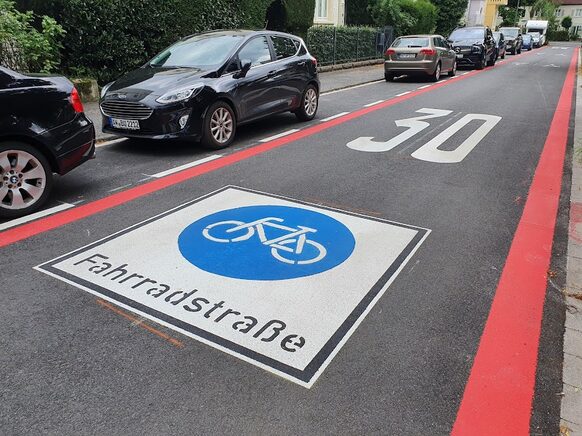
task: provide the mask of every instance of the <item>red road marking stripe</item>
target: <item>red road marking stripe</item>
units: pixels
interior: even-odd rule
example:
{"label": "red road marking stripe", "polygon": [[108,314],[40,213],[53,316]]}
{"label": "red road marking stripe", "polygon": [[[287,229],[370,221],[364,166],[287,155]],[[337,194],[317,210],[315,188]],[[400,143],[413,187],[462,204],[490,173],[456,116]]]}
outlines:
{"label": "red road marking stripe", "polygon": [[453,429],[452,435],[528,435],[535,384],[536,366],[547,280],[547,272],[549,267],[561,186],[577,61],[578,48],[572,56],[567,75],[541,156],[529,192],[528,197],[503,270]]}
{"label": "red road marking stripe", "polygon": [[[426,89],[416,90],[403,96],[396,97],[374,106],[361,109],[338,118],[307,128],[296,133],[231,154],[219,159],[152,181],[77,207],[4,231],[0,233],[0,248],[8,245],[93,215],[149,194],[180,183],[192,178],[214,171],[295,141],[315,134],[367,114],[399,103],[447,85],[450,81],[441,81]],[[457,78],[453,83],[460,81],[489,70],[473,71]],[[524,54],[514,57],[511,61],[520,58]]]}

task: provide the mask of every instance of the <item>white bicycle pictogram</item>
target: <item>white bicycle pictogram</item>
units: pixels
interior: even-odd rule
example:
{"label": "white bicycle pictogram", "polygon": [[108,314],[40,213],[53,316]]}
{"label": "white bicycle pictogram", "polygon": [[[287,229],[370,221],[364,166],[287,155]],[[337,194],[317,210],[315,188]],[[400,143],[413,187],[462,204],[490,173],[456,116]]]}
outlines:
{"label": "white bicycle pictogram", "polygon": [[[261,243],[266,246],[271,248],[271,255],[280,262],[291,264],[303,265],[316,263],[324,258],[327,253],[326,248],[321,244],[307,238],[307,233],[316,233],[318,230],[303,226],[290,227],[277,223],[283,223],[284,219],[273,217],[269,217],[246,223],[241,221],[229,220],[219,222],[208,225],[202,232],[205,238],[215,242],[224,243],[234,243],[248,240],[253,237],[256,233]],[[271,228],[285,231],[290,233],[270,239],[267,237],[265,228]],[[315,249],[316,256],[306,259],[301,259],[306,244]],[[218,231],[222,231],[226,238],[220,238],[216,236]],[[283,256],[284,253],[291,253],[295,256]],[[212,230],[215,236],[211,235]]]}

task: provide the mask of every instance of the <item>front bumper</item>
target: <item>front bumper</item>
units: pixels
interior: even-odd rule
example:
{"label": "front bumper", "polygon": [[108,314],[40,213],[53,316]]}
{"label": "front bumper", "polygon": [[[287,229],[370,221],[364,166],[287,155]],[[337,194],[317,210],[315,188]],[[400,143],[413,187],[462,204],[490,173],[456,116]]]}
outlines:
{"label": "front bumper", "polygon": [[[153,113],[146,119],[136,121],[139,123],[139,130],[114,128],[112,124],[112,118],[102,111],[102,132],[127,137],[150,139],[173,139],[186,138],[195,140],[200,139],[202,132],[203,124],[203,120],[206,108],[200,108],[192,107],[182,104],[167,106],[169,107],[160,106],[153,108]],[[178,122],[183,116],[188,116],[188,120],[183,129]]]}
{"label": "front bumper", "polygon": [[480,63],[482,58],[482,54],[478,53],[464,53],[463,52],[462,57],[457,56],[456,61],[457,59],[457,65],[460,66],[467,66],[472,67],[476,66]]}

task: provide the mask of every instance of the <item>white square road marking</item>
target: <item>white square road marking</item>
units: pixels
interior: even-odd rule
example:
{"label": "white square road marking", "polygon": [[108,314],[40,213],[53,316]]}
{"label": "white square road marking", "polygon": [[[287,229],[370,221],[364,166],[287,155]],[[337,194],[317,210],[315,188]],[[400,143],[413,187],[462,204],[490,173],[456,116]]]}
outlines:
{"label": "white square road marking", "polygon": [[306,387],[310,387],[396,277],[430,232],[426,229],[323,207],[235,187],[226,188],[189,202],[93,243],[38,266],[39,270],[159,323]]}

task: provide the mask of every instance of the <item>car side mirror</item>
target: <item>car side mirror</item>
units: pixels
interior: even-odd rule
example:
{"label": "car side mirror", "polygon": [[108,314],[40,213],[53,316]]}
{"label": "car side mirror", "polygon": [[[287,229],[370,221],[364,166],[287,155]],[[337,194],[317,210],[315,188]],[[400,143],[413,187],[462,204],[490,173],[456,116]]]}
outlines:
{"label": "car side mirror", "polygon": [[235,74],[234,77],[236,79],[245,77],[252,65],[251,61],[247,59],[243,59],[242,61],[241,59],[241,67],[240,71]]}

